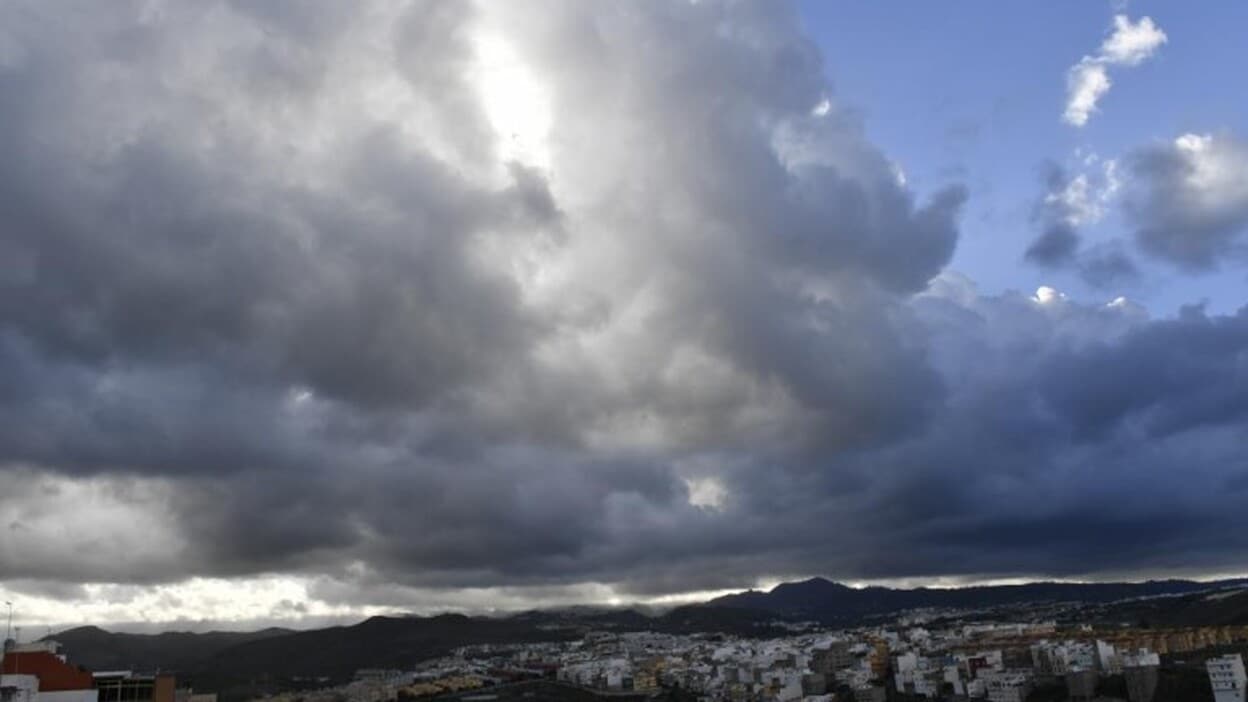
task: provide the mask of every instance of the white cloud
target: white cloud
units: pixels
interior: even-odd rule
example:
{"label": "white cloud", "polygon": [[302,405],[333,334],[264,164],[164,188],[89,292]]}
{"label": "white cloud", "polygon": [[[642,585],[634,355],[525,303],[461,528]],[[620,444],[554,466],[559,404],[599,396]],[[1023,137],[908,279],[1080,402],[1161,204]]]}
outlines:
{"label": "white cloud", "polygon": [[1069,71],[1067,79],[1068,98],[1063,120],[1075,126],[1084,126],[1096,108],[1097,102],[1108,91],[1112,84],[1110,80],[1104,63],[1086,56]]}
{"label": "white cloud", "polygon": [[1068,182],[1063,190],[1047,195],[1045,199],[1046,203],[1063,207],[1068,213],[1067,218],[1071,224],[1080,224],[1088,220],[1099,219],[1100,211],[1095,201],[1089,194],[1089,187],[1087,174],[1079,174]]}
{"label": "white cloud", "polygon": [[1063,117],[1064,121],[1075,126],[1084,126],[1097,108],[1098,102],[1108,91],[1112,85],[1108,72],[1110,66],[1135,66],[1152,56],[1168,39],[1165,33],[1147,16],[1134,23],[1125,15],[1116,15],[1113,21],[1113,31],[1103,42],[1095,56],[1085,56],[1069,70],[1067,77],[1067,102]]}
{"label": "white cloud", "polygon": [[1174,148],[1185,164],[1183,184],[1194,199],[1211,208],[1248,205],[1248,162],[1244,159],[1248,152],[1244,144],[1229,138],[1217,138],[1209,134],[1200,135],[1188,133],[1175,139]]}
{"label": "white cloud", "polygon": [[1080,226],[1096,223],[1103,219],[1107,211],[1107,207],[1121,188],[1117,160],[1109,159],[1100,162],[1099,172],[1095,168],[1097,157],[1093,155],[1084,160],[1084,164],[1089,169],[1068,180],[1062,188],[1046,195],[1044,201],[1045,205],[1057,213],[1064,222],[1072,226]]}
{"label": "white cloud", "polygon": [[1148,17],[1143,17],[1133,25],[1127,15],[1117,15],[1114,19],[1114,31],[1104,42],[1101,47],[1101,54],[1109,62],[1118,65],[1134,66],[1152,56],[1167,40],[1167,35]]}

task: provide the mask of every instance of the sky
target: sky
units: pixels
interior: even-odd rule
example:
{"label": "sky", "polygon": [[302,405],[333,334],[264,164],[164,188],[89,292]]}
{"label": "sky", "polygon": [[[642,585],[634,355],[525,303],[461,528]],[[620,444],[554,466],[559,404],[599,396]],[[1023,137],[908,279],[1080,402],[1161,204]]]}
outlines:
{"label": "sky", "polygon": [[695,1],[475,3],[460,0],[50,3],[21,0],[0,5],[0,470],[0,592],[26,633],[88,623],[133,631],[318,625],[392,612],[495,611],[573,604],[670,603],[817,574],[854,584],[941,585],[1038,579],[1091,580],[1242,575],[1248,557],[1248,134],[1248,93],[1234,88],[1247,58],[1244,3],[963,3]]}

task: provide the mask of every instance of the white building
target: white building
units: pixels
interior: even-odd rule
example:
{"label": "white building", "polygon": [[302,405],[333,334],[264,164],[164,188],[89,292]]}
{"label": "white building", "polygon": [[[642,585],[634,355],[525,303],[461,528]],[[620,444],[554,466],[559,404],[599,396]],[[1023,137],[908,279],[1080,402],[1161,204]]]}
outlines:
{"label": "white building", "polygon": [[[1064,675],[1071,672],[1086,670],[1106,670],[1102,665],[1108,666],[1110,662],[1103,657],[1108,653],[1102,646],[1083,642],[1070,640],[1059,642],[1053,642],[1045,640],[1032,645],[1031,650],[1034,668],[1043,674]],[[1117,666],[1117,657],[1113,656],[1113,663]]]}
{"label": "white building", "polygon": [[967,694],[966,687],[961,675],[961,671],[957,665],[946,666],[943,670],[943,681],[952,686],[954,694],[962,696]]}
{"label": "white building", "polygon": [[1098,639],[1095,643],[1097,669],[1103,674],[1110,675],[1121,673],[1121,667],[1117,653],[1113,645]]}
{"label": "white building", "polygon": [[0,699],[4,702],[36,702],[38,691],[38,679],[35,675],[12,674],[8,675],[0,675]]}
{"label": "white building", "polygon": [[1160,666],[1160,658],[1158,654],[1145,648],[1141,648],[1133,652],[1124,652],[1119,654],[1119,661],[1123,669],[1153,666]]}
{"label": "white building", "polygon": [[1208,673],[1214,693],[1215,702],[1245,702],[1245,687],[1248,682],[1242,657],[1238,654],[1234,654],[1209,659],[1206,663]]}
{"label": "white building", "polygon": [[0,699],[4,702],[95,702],[98,698],[98,691],[93,689],[50,691],[39,691],[39,679],[36,675],[16,674],[0,675]]}
{"label": "white building", "polygon": [[1019,672],[994,672],[983,676],[987,698],[991,702],[1024,702],[1032,690],[1031,680],[1026,674]]}

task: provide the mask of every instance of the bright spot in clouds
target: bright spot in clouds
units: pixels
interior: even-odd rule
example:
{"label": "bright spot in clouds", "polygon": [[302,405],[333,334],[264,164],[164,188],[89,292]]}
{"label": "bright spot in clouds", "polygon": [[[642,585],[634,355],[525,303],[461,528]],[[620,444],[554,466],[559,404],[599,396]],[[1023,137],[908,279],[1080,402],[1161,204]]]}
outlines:
{"label": "bright spot in clouds", "polygon": [[1031,300],[1041,305],[1049,305],[1059,303],[1065,300],[1066,296],[1055,288],[1048,286],[1040,286]]}
{"label": "bright spot in clouds", "polygon": [[689,503],[695,506],[713,510],[719,510],[723,508],[726,496],[726,491],[722,483],[713,477],[690,478],[685,481],[689,491]]}
{"label": "bright spot in clouds", "polygon": [[530,68],[524,64],[510,43],[497,34],[481,34],[476,41],[478,86],[486,115],[496,133],[501,162],[515,161],[542,169],[549,169],[551,162],[548,141],[552,120],[548,95]]}

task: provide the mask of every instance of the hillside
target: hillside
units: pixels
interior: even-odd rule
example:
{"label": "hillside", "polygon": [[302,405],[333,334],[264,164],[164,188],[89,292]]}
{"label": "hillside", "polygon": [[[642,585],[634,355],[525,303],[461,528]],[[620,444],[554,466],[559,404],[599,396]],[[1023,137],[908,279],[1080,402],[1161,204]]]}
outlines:
{"label": "hillside", "polygon": [[460,646],[488,643],[513,643],[575,639],[592,630],[636,631],[649,630],[677,633],[717,632],[764,636],[778,633],[770,625],[773,615],[755,610],[732,608],[714,608],[696,605],[677,608],[659,617],[648,617],[630,609],[580,613],[529,612],[506,618],[470,617],[453,613],[432,617],[373,617],[357,625],[293,633],[286,636],[243,643],[220,651],[200,667],[214,671],[231,671],[245,675],[271,674],[285,676],[327,675],[334,678],[348,676],[361,667],[407,667],[423,659],[440,655]]}
{"label": "hillside", "polygon": [[750,591],[719,597],[707,604],[714,606],[757,609],[788,617],[807,618],[829,623],[848,623],[864,617],[922,608],[978,609],[1041,602],[1070,602],[1103,603],[1130,599],[1194,593],[1248,585],[1248,579],[1201,582],[1181,580],[1150,581],[1139,583],[1069,583],[1041,582],[1018,585],[941,588],[896,589],[880,587],[853,588],[822,578],[815,578],[805,581],[780,584],[768,592]]}
{"label": "hillside", "polygon": [[221,651],[236,645],[284,636],[291,633],[289,629],[272,628],[251,632],[167,632],[154,635],[115,633],[93,626],[84,626],[60,632],[50,637],[60,642],[70,661],[91,670],[129,669],[150,670],[182,670],[193,667]]}
{"label": "hillside", "polygon": [[1095,615],[1101,621],[1157,628],[1191,626],[1248,625],[1248,588],[1211,593],[1200,593],[1177,597],[1159,598],[1114,604],[1103,608]]}
{"label": "hillside", "polygon": [[440,655],[460,646],[487,643],[512,643],[574,639],[592,630],[634,631],[647,629],[675,633],[716,632],[758,636],[778,633],[769,625],[775,616],[762,610],[692,605],[671,610],[662,616],[649,617],[631,609],[523,612],[509,617],[470,617],[456,613],[429,617],[374,617],[357,624],[304,631],[269,629],[255,632],[167,633],[152,635],[111,633],[93,626],[74,629],[55,635],[72,662],[94,670],[115,669],[163,670],[218,684],[227,680],[312,677],[345,678],[362,667],[408,667],[423,659]]}
{"label": "hillside", "polygon": [[442,654],[458,646],[486,643],[519,642],[568,638],[566,633],[543,630],[526,621],[507,618],[468,617],[457,613],[431,617],[373,617],[356,625],[297,632],[280,637],[246,642],[223,650],[201,663],[201,669],[219,672],[227,671],[244,677],[263,675],[348,677],[358,668],[371,667],[407,668],[423,659]]}

